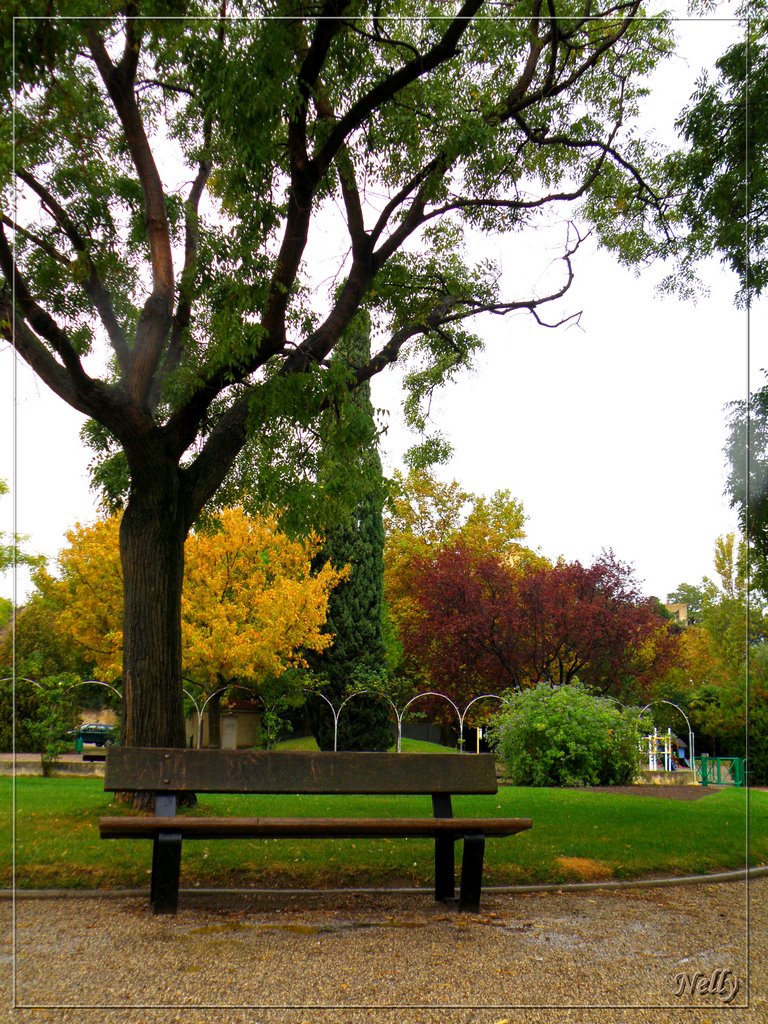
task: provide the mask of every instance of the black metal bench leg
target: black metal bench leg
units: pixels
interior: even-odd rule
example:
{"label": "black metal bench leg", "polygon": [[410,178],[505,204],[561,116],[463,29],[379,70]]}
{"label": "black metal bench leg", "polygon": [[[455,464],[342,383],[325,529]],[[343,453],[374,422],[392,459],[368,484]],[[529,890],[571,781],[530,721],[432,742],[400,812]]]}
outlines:
{"label": "black metal bench leg", "polygon": [[435,901],[444,901],[453,899],[455,895],[454,866],[454,839],[450,836],[438,836],[435,840]]}
{"label": "black metal bench leg", "polygon": [[176,913],[177,909],[180,872],[182,837],[180,833],[159,833],[153,843],[153,851],[151,889],[151,902],[155,913]]}
{"label": "black metal bench leg", "polygon": [[459,901],[459,911],[478,912],[480,899],[484,855],[485,839],[484,834],[466,834],[464,838]]}

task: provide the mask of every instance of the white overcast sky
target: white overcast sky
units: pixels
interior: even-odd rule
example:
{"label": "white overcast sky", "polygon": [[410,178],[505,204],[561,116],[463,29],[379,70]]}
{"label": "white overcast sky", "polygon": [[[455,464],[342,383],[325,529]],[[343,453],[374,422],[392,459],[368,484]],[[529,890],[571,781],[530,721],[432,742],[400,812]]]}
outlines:
{"label": "white overcast sky", "polygon": [[[437,473],[479,494],[506,488],[526,507],[528,542],[548,556],[591,561],[605,547],[633,566],[646,592],[663,598],[681,582],[694,583],[711,572],[714,539],[736,525],[724,494],[725,403],[746,396],[749,346],[753,383],[767,362],[765,301],[748,318],[732,304],[737,282],[716,263],[702,269],[711,292],[696,303],[660,297],[655,290],[665,268],[653,266],[638,276],[617,266],[611,257],[592,248],[579,253],[575,281],[563,309],[582,312],[580,325],[547,332],[525,317],[481,320],[477,327],[488,344],[475,373],[446,388],[432,406],[433,422],[453,441],[454,459]],[[83,418],[59,400],[6,348],[0,352],[0,477],[12,484],[12,497],[0,502],[0,530],[12,531],[14,512],[18,533],[30,535],[26,548],[54,559],[70,526],[95,519],[97,513],[87,474],[88,454],[78,440]],[[677,22],[678,52],[653,79],[646,123],[663,141],[672,142],[674,117],[687,100],[701,69],[710,66],[739,31],[734,21],[721,20],[733,7],[722,5],[719,17]],[[390,410],[384,453],[387,469],[395,468],[412,440],[400,429],[398,373],[393,370],[375,381],[373,402]],[[491,239],[485,254],[497,257],[511,281],[516,266],[504,239]],[[17,599],[22,601],[30,586],[25,572],[18,572]],[[13,581],[8,573],[0,579],[0,596],[13,597]]]}

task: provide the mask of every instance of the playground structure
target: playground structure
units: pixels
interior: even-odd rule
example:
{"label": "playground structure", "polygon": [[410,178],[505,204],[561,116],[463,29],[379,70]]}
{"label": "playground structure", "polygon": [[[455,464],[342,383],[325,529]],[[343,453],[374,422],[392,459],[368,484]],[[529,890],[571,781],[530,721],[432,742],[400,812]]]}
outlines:
{"label": "playground structure", "polygon": [[[746,785],[747,771],[746,759],[737,757],[711,757],[706,753],[694,757],[694,735],[687,717],[682,709],[668,701],[655,702],[672,704],[685,718],[689,731],[689,741],[687,750],[682,740],[675,736],[670,726],[664,733],[654,727],[653,733],[643,737],[648,768],[645,774],[648,779],[655,775],[653,781],[661,782],[660,773],[681,772],[691,784],[710,785],[729,785],[740,787]],[[685,781],[680,777],[673,781]],[[648,705],[642,711],[646,710],[652,705]]]}
{"label": "playground structure", "polygon": [[648,758],[648,770],[653,771],[663,770],[668,771],[676,770],[682,763],[687,768],[691,767],[695,761],[694,735],[689,718],[680,706],[664,699],[659,699],[648,704],[641,709],[641,714],[647,711],[656,704],[666,704],[676,709],[685,720],[688,731],[688,742],[687,746],[672,733],[672,728],[668,727],[667,732],[660,734],[655,726],[652,734],[644,737],[644,742],[647,746]]}
{"label": "playground structure", "polygon": [[688,717],[682,708],[670,701],[660,699],[645,706],[640,713],[648,711],[654,704],[669,704],[684,718],[688,729],[688,741],[687,745],[675,735],[669,726],[665,732],[660,732],[654,724],[653,732],[643,737],[641,752],[642,759],[647,761],[647,767],[641,774],[643,782],[657,784],[695,784],[699,781],[693,769],[694,757],[694,734]]}
{"label": "playground structure", "polygon": [[686,748],[669,727],[666,733],[659,733],[655,727],[653,733],[643,737],[647,748],[648,770],[653,771],[672,771],[690,767],[686,753]]}

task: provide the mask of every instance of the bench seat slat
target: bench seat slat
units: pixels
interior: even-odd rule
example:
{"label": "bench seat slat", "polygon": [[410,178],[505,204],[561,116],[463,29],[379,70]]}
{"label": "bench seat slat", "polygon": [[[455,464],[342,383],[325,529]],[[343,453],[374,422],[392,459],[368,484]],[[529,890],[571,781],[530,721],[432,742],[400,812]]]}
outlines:
{"label": "bench seat slat", "polygon": [[152,838],[160,831],[172,831],[187,839],[239,838],[353,838],[358,836],[381,837],[415,837],[436,838],[442,835],[462,836],[467,833],[482,833],[487,836],[501,837],[516,834],[531,828],[531,820],[523,818],[283,818],[237,817],[220,818],[175,816],[171,817],[155,817],[122,816],[100,818],[100,834],[102,838]]}

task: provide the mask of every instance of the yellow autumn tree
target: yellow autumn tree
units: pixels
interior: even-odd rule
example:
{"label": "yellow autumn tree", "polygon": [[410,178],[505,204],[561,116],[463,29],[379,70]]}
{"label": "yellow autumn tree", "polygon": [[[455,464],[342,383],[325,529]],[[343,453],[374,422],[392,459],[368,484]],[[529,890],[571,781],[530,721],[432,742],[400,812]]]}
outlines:
{"label": "yellow autumn tree", "polygon": [[312,560],[320,546],[319,538],[292,540],[279,531],[275,517],[254,519],[237,508],[223,511],[218,530],[196,532],[187,540],[182,608],[182,634],[185,671],[204,686],[218,680],[247,679],[257,680],[281,674],[289,667],[305,666],[302,650],[321,651],[332,644],[332,637],[321,631],[326,619],[329,593],[348,572],[326,564],[317,572],[312,572]]}
{"label": "yellow autumn tree", "polygon": [[58,554],[59,579],[46,579],[46,590],[61,608],[56,617],[56,627],[62,633],[71,637],[88,661],[93,663],[95,673],[102,681],[113,682],[122,676],[123,604],[123,585],[119,551],[119,517],[112,517],[85,526],[78,524],[65,535],[69,545]]}
{"label": "yellow autumn tree", "polygon": [[[257,683],[267,676],[279,676],[289,667],[304,666],[303,650],[323,650],[333,639],[321,631],[326,618],[329,593],[347,573],[327,565],[313,573],[312,560],[321,545],[318,537],[294,541],[279,530],[275,517],[255,519],[236,508],[223,511],[216,527],[192,533],[186,542],[184,587],[182,597],[182,632],[184,671],[204,687],[222,680],[247,679]],[[58,624],[89,656],[100,679],[111,682],[122,675],[122,585],[119,551],[119,517],[112,517],[87,526],[78,525],[66,535],[70,545],[59,554],[60,579],[51,582],[63,605]]]}

